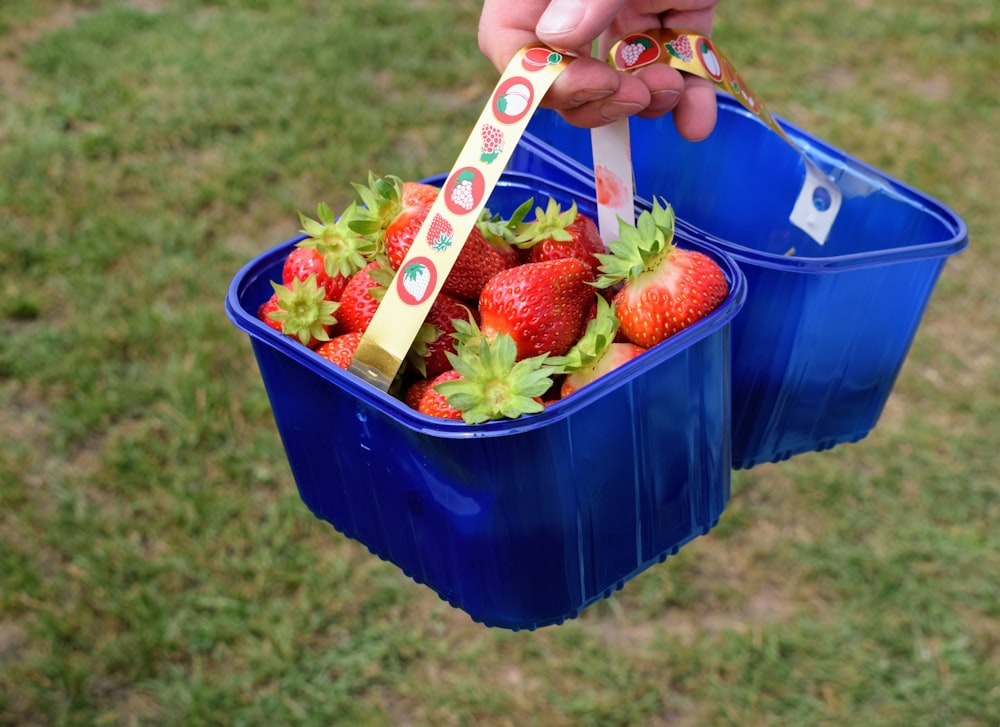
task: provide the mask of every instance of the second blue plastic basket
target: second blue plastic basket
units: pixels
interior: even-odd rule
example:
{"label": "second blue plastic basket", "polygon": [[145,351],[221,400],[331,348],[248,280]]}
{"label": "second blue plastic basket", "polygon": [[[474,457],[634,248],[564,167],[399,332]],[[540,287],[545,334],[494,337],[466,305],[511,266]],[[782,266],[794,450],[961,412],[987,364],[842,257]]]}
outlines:
{"label": "second blue plastic basket", "polygon": [[[675,207],[680,231],[694,239],[716,244],[735,259],[747,277],[748,300],[733,324],[733,467],[742,468],[862,439],[874,427],[897,378],[946,259],[968,245],[966,224],[943,204],[782,121],[789,137],[838,182],[845,199],[827,242],[821,246],[787,220],[802,183],[804,166],[799,154],[730,96],[720,94],[717,127],[706,140],[695,143],[680,138],[670,117],[631,120],[631,138],[637,194],[643,198],[663,197]],[[538,111],[509,166],[593,195],[592,158],[589,131],[570,126],[554,112]]]}

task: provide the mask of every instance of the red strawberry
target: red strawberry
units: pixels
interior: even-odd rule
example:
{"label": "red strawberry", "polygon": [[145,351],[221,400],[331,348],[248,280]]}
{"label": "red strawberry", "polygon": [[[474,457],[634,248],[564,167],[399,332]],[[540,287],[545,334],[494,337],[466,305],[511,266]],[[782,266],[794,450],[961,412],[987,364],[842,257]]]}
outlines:
{"label": "red strawberry", "polygon": [[487,208],[483,210],[476,225],[482,233],[487,242],[497,250],[505,260],[508,267],[512,267],[522,262],[519,248],[513,244],[517,234],[517,228],[522,224],[524,217],[533,209],[533,198],[529,198],[516,209],[509,218],[505,219],[498,214],[493,213]]}
{"label": "red strawberry", "polygon": [[278,300],[277,292],[272,292],[271,296],[263,303],[258,307],[257,314],[257,318],[282,334],[283,330],[281,322],[272,318],[270,314],[279,310]]}
{"label": "red strawberry", "polygon": [[452,367],[447,357],[447,353],[455,353],[455,339],[452,335],[456,330],[455,321],[467,321],[471,318],[478,322],[478,316],[474,310],[459,300],[445,293],[440,293],[431,305],[426,318],[420,328],[407,356],[407,362],[425,377],[433,377]]}
{"label": "red strawberry", "polygon": [[614,308],[599,294],[595,298],[597,310],[596,314],[589,322],[583,335],[564,357],[549,360],[555,366],[568,375],[563,379],[559,395],[564,398],[582,387],[606,374],[642,353],[646,349],[629,342],[615,342],[619,324]]}
{"label": "red strawberry", "polygon": [[415,381],[406,388],[403,395],[403,400],[411,409],[419,410],[420,402],[424,394],[433,382],[432,378],[422,378]]}
{"label": "red strawberry", "polygon": [[[368,185],[354,184],[364,208],[360,209],[355,219],[348,224],[351,230],[368,238],[376,245],[379,252],[385,251],[393,270],[397,269],[412,244],[439,190],[429,185],[418,186],[414,183],[406,184],[399,177],[393,176],[380,177],[369,175]],[[429,190],[435,190],[432,197]]]}
{"label": "red strawberry", "polygon": [[275,300],[273,304],[269,301],[262,306],[265,311],[267,322],[274,327],[273,322],[279,323],[281,332],[287,335],[296,338],[304,345],[314,347],[329,339],[331,330],[337,321],[332,314],[338,310],[339,304],[326,299],[326,290],[318,283],[315,274],[305,279],[294,278],[289,286],[281,285],[272,281]]}
{"label": "red strawberry", "polygon": [[[393,270],[400,266],[421,228],[433,202],[429,191],[438,189],[431,186],[404,182],[397,177],[390,176],[379,178],[371,175],[367,186],[355,185],[365,207],[350,225],[351,230],[368,236],[384,251]],[[512,265],[512,259],[492,247],[478,228],[473,228],[448,277],[443,284],[442,291],[463,299],[476,300],[486,281],[496,273]],[[455,243],[453,230],[443,217],[432,221],[429,231],[429,243],[436,249],[442,250]]]}
{"label": "red strawberry", "polygon": [[391,273],[386,271],[388,264],[384,257],[378,257],[353,276],[348,282],[341,297],[338,312],[338,319],[344,331],[362,331],[366,330],[385,292]]}
{"label": "red strawberry", "polygon": [[363,334],[361,331],[352,331],[337,336],[325,342],[315,349],[316,353],[325,359],[345,370],[348,368]]}
{"label": "red strawberry", "polygon": [[594,255],[607,253],[608,249],[601,237],[594,221],[578,211],[575,201],[564,213],[556,200],[550,198],[546,210],[537,209],[535,221],[520,223],[514,243],[530,252],[528,259],[533,262],[571,257],[576,257],[588,263],[594,270],[596,275],[600,263]]}
{"label": "red strawberry", "polygon": [[404,206],[430,205],[435,201],[441,190],[437,187],[430,184],[412,181],[404,181],[402,184],[402,202]]}
{"label": "red strawberry", "polygon": [[488,281],[498,273],[510,268],[517,260],[508,253],[490,244],[478,227],[473,227],[447,278],[442,287],[442,291],[466,300],[475,301]]}
{"label": "red strawberry", "polygon": [[437,391],[436,387],[443,382],[452,381],[461,378],[457,371],[450,369],[431,380],[420,398],[417,409],[422,414],[439,418],[457,420],[462,419],[462,412],[450,405],[444,395]]}
{"label": "red strawberry", "polygon": [[323,256],[316,248],[297,246],[291,250],[285,259],[282,270],[282,283],[287,286],[295,279],[306,279],[311,275],[315,275],[318,283],[327,290],[327,297],[334,301],[341,291],[347,279],[332,278],[326,274]]}
{"label": "red strawberry", "polygon": [[482,334],[490,340],[501,334],[508,334],[514,339],[519,359],[546,353],[557,356],[564,355],[580,336],[595,292],[590,283],[594,278],[589,264],[571,257],[562,259],[521,265],[498,273],[483,288],[479,301]]}
{"label": "red strawberry", "polygon": [[288,256],[283,269],[283,284],[288,285],[294,277],[303,278],[316,273],[318,282],[326,288],[328,300],[339,300],[348,279],[368,262],[375,250],[374,242],[351,230],[349,224],[357,215],[357,206],[352,203],[337,219],[328,205],[321,203],[317,209],[317,219],[312,219],[299,212],[302,231],[306,236]]}
{"label": "red strawberry", "polygon": [[662,206],[657,199],[651,212],[643,212],[637,220],[635,227],[625,224],[620,225],[619,240],[610,243],[611,254],[598,256],[602,264],[598,286],[610,286],[624,280],[624,286],[616,295],[614,300],[622,331],[632,343],[649,348],[700,319],[716,308],[728,295],[728,282],[722,269],[709,257],[701,252],[679,248],[673,243],[674,213],[670,205]]}

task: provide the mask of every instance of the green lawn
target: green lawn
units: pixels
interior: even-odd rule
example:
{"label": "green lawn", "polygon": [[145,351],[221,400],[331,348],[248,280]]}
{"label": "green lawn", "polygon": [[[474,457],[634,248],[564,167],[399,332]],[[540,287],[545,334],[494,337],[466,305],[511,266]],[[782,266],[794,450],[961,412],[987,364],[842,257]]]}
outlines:
{"label": "green lawn", "polygon": [[734,473],[732,501],[717,529],[563,626],[516,633],[482,627],[313,517],[298,498],[248,341],[227,319],[221,305],[231,277],[247,260],[298,231],[297,211],[345,204],[370,170],[416,179],[448,170],[497,78],[476,47],[477,2],[261,0],[0,0],[0,725],[719,725],[996,727],[1000,720],[1000,366],[1000,303],[994,279],[1000,269],[1000,93],[1000,16],[994,2],[721,2],[714,36],[771,110],[952,207],[968,223],[971,246],[948,262],[880,424],[863,442]]}

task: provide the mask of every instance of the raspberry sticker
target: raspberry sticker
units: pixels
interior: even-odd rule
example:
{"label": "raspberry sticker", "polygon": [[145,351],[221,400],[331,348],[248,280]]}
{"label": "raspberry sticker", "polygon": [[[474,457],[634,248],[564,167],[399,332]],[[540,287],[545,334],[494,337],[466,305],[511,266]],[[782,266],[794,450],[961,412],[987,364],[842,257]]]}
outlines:
{"label": "raspberry sticker", "polygon": [[673,56],[685,62],[690,62],[694,57],[694,53],[688,35],[681,35],[673,40],[665,44],[667,51]]}
{"label": "raspberry sticker", "polygon": [[502,131],[491,124],[487,123],[481,127],[481,134],[482,140],[480,161],[486,164],[492,163],[503,150],[504,146],[504,135]]}

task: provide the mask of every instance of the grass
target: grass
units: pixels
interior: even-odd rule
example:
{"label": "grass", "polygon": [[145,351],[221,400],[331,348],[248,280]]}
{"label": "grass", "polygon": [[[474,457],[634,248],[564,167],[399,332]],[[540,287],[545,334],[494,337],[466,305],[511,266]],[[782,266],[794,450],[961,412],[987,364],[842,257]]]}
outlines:
{"label": "grass", "polygon": [[298,499],[247,341],[224,317],[221,300],[234,272],[254,255],[296,232],[295,210],[342,204],[369,169],[416,178],[447,170],[496,80],[475,46],[477,3],[173,0],[4,3],[0,30],[0,558],[0,725],[843,725],[993,727],[1000,722],[1000,513],[998,451],[1000,303],[995,293],[1000,217],[993,196],[1000,183],[999,19],[992,2],[721,3],[715,37],[774,111],[954,208],[969,223],[971,247],[948,263],[879,427],[862,442],[734,474],[733,499],[717,529],[561,627],[520,634],[482,628],[311,516]]}

